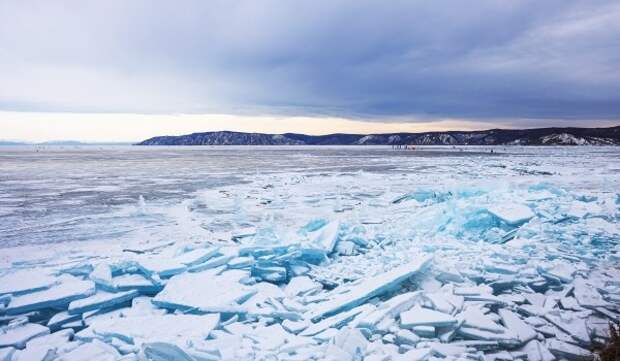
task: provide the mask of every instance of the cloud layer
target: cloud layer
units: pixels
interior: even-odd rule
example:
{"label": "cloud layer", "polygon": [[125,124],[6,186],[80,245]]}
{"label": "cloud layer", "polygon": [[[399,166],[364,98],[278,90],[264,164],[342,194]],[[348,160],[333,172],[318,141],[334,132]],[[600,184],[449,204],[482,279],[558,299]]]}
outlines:
{"label": "cloud layer", "polygon": [[484,120],[503,119],[564,119],[581,120],[620,119],[620,4],[617,0],[473,1],[448,0],[426,1],[230,1],[27,1],[0,2],[0,111],[179,113],[211,113],[357,117],[364,119],[409,119],[459,118]]}

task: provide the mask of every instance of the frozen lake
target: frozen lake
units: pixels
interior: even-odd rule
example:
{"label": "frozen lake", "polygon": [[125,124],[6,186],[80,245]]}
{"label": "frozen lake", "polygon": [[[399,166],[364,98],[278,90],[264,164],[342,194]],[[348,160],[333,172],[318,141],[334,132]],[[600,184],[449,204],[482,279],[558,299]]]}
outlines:
{"label": "frozen lake", "polygon": [[[11,323],[0,335],[0,353],[31,354],[50,348],[79,360],[98,351],[113,360],[158,354],[181,360],[329,359],[334,360],[424,360],[458,355],[470,359],[528,360],[579,359],[589,356],[589,349],[606,341],[608,322],[620,316],[620,147],[419,147],[414,150],[397,150],[386,147],[242,147],[24,146],[0,148],[0,325]],[[30,346],[27,339],[43,340],[45,332],[70,332]]]}
{"label": "frozen lake", "polygon": [[[21,146],[0,148],[0,246],[123,237],[128,233],[174,223],[176,216],[192,216],[203,226],[213,218],[191,210],[179,215],[179,205],[190,200],[200,201],[201,193],[210,189],[226,190],[231,185],[248,184],[247,188],[255,192],[269,182],[279,186],[266,193],[277,197],[280,191],[288,191],[280,182],[287,184],[294,179],[312,177],[312,187],[325,181],[330,187],[303,196],[329,197],[339,194],[343,202],[348,203],[351,191],[365,191],[395,193],[430,187],[436,189],[466,187],[478,184],[484,187],[507,186],[516,182],[541,182],[552,183],[586,192],[616,192],[620,173],[620,152],[617,148],[588,147],[424,147],[414,151],[396,150],[386,147],[139,147],[132,146]],[[152,211],[135,215],[141,196]],[[185,229],[189,233],[201,230]],[[294,189],[303,192],[305,187]]]}

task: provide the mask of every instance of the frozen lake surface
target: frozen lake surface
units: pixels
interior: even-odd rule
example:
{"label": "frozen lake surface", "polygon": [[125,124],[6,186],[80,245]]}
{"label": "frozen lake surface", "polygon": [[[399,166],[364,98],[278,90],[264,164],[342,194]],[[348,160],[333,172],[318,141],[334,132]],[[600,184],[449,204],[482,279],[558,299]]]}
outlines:
{"label": "frozen lake surface", "polygon": [[[507,187],[515,183],[549,182],[588,192],[615,192],[620,170],[620,151],[614,148],[528,147],[494,148],[495,154],[489,154],[490,148],[470,147],[464,153],[449,147],[428,147],[421,151],[395,151],[387,147],[191,147],[71,146],[39,147],[0,147],[0,246],[107,238],[114,239],[132,232],[172,224],[179,217],[188,216],[203,225],[214,222],[213,216],[203,217],[204,211],[180,206],[203,201],[203,192],[214,189],[226,191],[233,185],[250,184],[240,188],[257,192],[268,183],[279,183],[279,188],[262,194],[276,197],[278,192],[302,192],[303,197],[332,198],[334,192],[340,192],[342,202],[347,202],[350,190],[384,192],[387,199],[396,193],[422,189],[454,189],[474,186],[485,188]],[[141,196],[145,199],[151,211],[136,214]],[[328,200],[310,208],[330,208],[332,202]],[[183,231],[190,234],[203,230],[187,228]],[[329,189],[320,189],[322,184],[329,185]],[[244,195],[232,195],[242,200]]]}
{"label": "frozen lake surface", "polygon": [[418,360],[463,356],[473,359],[525,360],[580,359],[607,337],[607,323],[620,316],[620,148],[608,147],[419,147],[415,150],[394,150],[388,147],[238,147],[22,146],[0,148],[0,326],[0,352],[14,355],[52,352],[71,360],[98,353],[113,361],[124,355],[129,359],[227,360],[253,359]]}

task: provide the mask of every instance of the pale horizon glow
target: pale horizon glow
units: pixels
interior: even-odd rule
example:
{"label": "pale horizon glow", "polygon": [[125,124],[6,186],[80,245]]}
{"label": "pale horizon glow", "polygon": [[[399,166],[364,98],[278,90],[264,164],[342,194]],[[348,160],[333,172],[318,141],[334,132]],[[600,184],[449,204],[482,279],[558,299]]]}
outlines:
{"label": "pale horizon glow", "polygon": [[[300,133],[314,135],[337,133],[354,133],[361,134],[378,133],[465,130],[481,130],[495,128],[524,128],[522,122],[515,126],[509,122],[495,123],[457,119],[414,120],[410,119],[378,122],[334,117],[280,116],[252,116],[217,114],[141,114],[119,113],[47,113],[25,112],[0,112],[0,140],[35,142],[70,140],[86,142],[137,142],[151,137],[165,135],[181,135],[189,133],[226,130],[231,131],[269,133]],[[617,121],[576,122],[559,121],[555,126],[611,126],[618,125]],[[539,124],[533,119],[526,128],[552,126],[547,123]]]}
{"label": "pale horizon glow", "polygon": [[247,116],[220,114],[132,114],[104,113],[41,113],[19,112],[0,112],[0,128],[2,132],[0,139],[7,140],[37,142],[65,140],[72,140],[92,142],[135,142],[155,136],[168,135],[182,135],[196,132],[219,131],[227,130],[232,131],[268,133],[285,133],[289,132],[316,135],[335,133],[361,133],[418,132],[438,130],[473,130],[490,128],[488,123],[454,120],[449,119],[430,122],[372,122],[333,117],[309,117]]}

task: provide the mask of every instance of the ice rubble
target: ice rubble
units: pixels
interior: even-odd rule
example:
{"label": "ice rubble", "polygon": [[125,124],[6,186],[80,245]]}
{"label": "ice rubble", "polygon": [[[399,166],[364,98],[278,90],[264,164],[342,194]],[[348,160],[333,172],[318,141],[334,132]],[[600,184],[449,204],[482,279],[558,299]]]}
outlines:
{"label": "ice rubble", "polygon": [[[254,218],[250,212],[233,207],[232,223],[238,225],[227,241],[171,242],[124,246],[121,252],[105,254],[59,254],[54,264],[16,262],[0,274],[0,360],[181,360],[185,361],[278,359],[283,360],[431,360],[444,359],[549,361],[590,359],[591,349],[606,340],[608,322],[620,318],[620,272],[617,268],[620,212],[619,195],[606,193],[586,196],[545,183],[534,183],[510,189],[510,195],[484,188],[436,189],[349,190],[345,195],[326,192],[323,199],[334,199],[333,209],[316,211],[302,192],[302,211],[295,222]],[[295,197],[284,194],[264,203],[265,193],[256,198],[262,212],[280,208]],[[252,189],[240,187],[239,194],[255,194]]]}

